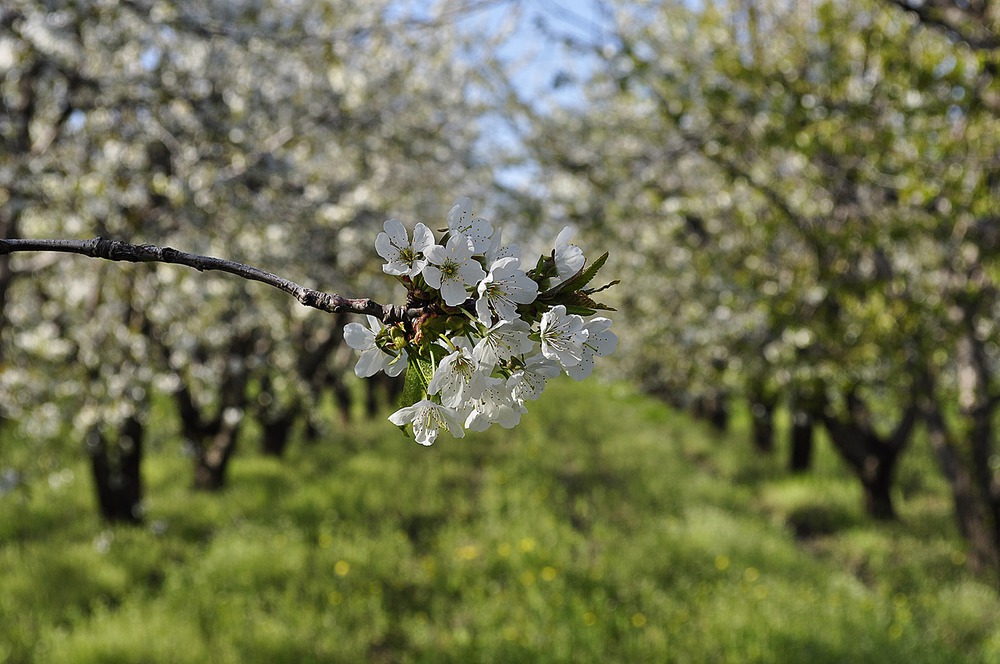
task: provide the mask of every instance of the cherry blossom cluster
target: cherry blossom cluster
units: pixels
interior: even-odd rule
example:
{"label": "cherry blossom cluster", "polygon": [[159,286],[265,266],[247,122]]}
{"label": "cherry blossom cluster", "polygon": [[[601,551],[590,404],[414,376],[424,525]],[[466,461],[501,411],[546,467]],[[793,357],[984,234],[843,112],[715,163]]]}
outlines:
{"label": "cherry blossom cluster", "polygon": [[553,250],[526,270],[517,246],[502,243],[501,230],[472,212],[470,199],[462,197],[452,207],[439,245],[429,227],[417,222],[411,235],[400,220],[389,219],[375,241],[375,250],[385,261],[382,271],[397,278],[407,289],[407,307],[419,307],[425,313],[417,319],[386,326],[378,319],[368,315],[368,326],[353,322],[344,327],[345,342],[361,354],[354,369],[359,377],[370,377],[381,371],[395,377],[406,371],[401,407],[388,418],[402,428],[410,427],[418,444],[431,445],[442,429],[462,438],[466,430],[483,431],[495,423],[508,429],[518,424],[528,401],[538,399],[547,381],[563,373],[579,381],[592,374],[595,356],[608,356],[618,346],[609,318],[593,315],[610,307],[595,302],[590,296],[618,282],[598,288],[586,288],[608,257],[606,253],[588,266],[582,249],[570,242],[574,231],[569,226],[557,235]]}

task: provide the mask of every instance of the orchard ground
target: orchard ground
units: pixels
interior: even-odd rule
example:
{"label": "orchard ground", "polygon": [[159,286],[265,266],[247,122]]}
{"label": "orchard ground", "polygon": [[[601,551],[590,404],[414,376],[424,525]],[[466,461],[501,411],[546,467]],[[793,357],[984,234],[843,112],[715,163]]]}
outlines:
{"label": "orchard ground", "polygon": [[765,458],[751,450],[745,416],[724,436],[620,385],[580,384],[557,379],[514,430],[492,430],[422,448],[381,418],[339,429],[323,444],[294,443],[283,460],[258,455],[249,430],[231,470],[229,489],[214,494],[191,491],[191,471],[169,410],[159,408],[144,468],[147,485],[147,526],[108,528],[98,520],[82,449],[74,442],[5,441],[0,468],[20,471],[0,499],[0,662],[615,662],[987,662],[1000,660],[1000,599],[989,585],[968,575],[945,486],[936,473],[921,439],[904,457],[898,480],[901,523],[877,524],[863,517],[859,488],[822,440],[812,474],[788,476],[782,451]]}

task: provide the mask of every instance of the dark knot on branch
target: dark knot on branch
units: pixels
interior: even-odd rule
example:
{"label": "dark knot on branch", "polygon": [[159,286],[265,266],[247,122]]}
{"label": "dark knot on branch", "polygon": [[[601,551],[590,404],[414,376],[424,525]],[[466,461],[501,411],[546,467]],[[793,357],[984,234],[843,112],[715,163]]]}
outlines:
{"label": "dark knot on branch", "polygon": [[119,255],[118,241],[97,237],[94,240],[93,256],[98,258],[102,258],[108,260],[119,260],[118,253]]}
{"label": "dark knot on branch", "polygon": [[387,325],[395,324],[407,321],[411,318],[406,307],[401,305],[383,305],[383,322]]}
{"label": "dark knot on branch", "polygon": [[306,306],[329,312],[334,312],[333,298],[331,294],[311,289],[304,289],[299,299],[302,304]]}

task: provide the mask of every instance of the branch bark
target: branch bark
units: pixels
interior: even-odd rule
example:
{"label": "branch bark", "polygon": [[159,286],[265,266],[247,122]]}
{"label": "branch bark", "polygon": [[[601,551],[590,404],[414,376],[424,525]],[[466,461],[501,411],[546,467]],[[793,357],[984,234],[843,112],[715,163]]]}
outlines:
{"label": "branch bark", "polygon": [[973,49],[981,51],[1000,51],[1000,34],[997,34],[995,25],[990,25],[986,3],[975,3],[978,7],[967,6],[963,8],[959,3],[935,1],[929,2],[915,2],[911,0],[886,0],[889,5],[893,5],[915,16],[922,24],[940,30],[954,40],[963,42]]}
{"label": "branch bark", "polygon": [[330,313],[346,313],[374,316],[387,325],[416,319],[426,313],[426,307],[410,307],[380,304],[368,298],[346,298],[339,295],[311,289],[274,274],[252,266],[219,258],[189,253],[170,248],[146,244],[139,245],[97,237],[89,240],[35,239],[0,239],[0,256],[21,252],[62,252],[115,261],[150,263],[154,262],[183,265],[200,271],[215,270],[229,273],[246,279],[264,283],[290,294],[303,305]]}

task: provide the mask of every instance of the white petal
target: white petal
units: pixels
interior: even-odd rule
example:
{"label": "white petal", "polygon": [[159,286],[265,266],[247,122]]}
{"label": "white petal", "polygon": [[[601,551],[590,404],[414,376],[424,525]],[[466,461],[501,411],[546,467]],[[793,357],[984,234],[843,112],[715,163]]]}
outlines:
{"label": "white petal", "polygon": [[383,226],[385,231],[394,246],[401,248],[409,245],[406,229],[400,220],[390,219],[385,221]]}
{"label": "white petal", "polygon": [[[448,253],[453,261],[460,262],[471,257],[474,252],[474,247],[471,239],[465,235],[459,234],[454,234],[449,240],[446,247]],[[434,262],[433,258],[430,259]]]}
{"label": "white petal", "polygon": [[397,248],[393,247],[390,237],[385,232],[377,234],[375,245],[377,254],[386,260],[391,262],[398,258],[399,252]]}
{"label": "white petal", "polygon": [[[477,316],[481,322],[482,322],[486,325],[492,325],[492,314],[489,308],[489,302],[487,297],[483,296],[477,299],[475,305]],[[480,293],[482,292],[482,288],[480,288]]]}
{"label": "white petal", "polygon": [[391,377],[395,377],[399,375],[407,368],[408,356],[405,350],[401,350],[398,356],[385,365],[384,369],[387,375]]}
{"label": "white petal", "polygon": [[584,356],[578,364],[565,367],[566,374],[575,380],[580,381],[590,376],[594,367],[594,353],[585,353]]}
{"label": "white petal", "polygon": [[424,427],[417,428],[415,425],[414,430],[414,438],[417,443],[424,446],[431,446],[437,438],[438,433],[438,429],[434,428],[422,428]]}
{"label": "white petal", "polygon": [[469,414],[465,422],[464,427],[472,431],[481,432],[486,431],[493,424],[483,411],[474,408]]}
{"label": "white petal", "polygon": [[411,268],[405,262],[397,260],[392,260],[382,265],[383,272],[390,275],[396,276],[400,276],[408,274]]}
{"label": "white petal", "polygon": [[556,284],[563,282],[576,274],[585,264],[585,259],[582,249],[575,245],[568,243],[576,231],[567,225],[559,234],[556,239],[554,251],[557,271]]}
{"label": "white petal", "polygon": [[426,265],[422,272],[424,279],[430,287],[440,290],[442,273],[438,268],[432,265]]}
{"label": "white petal", "polygon": [[460,197],[455,202],[449,212],[447,217],[449,228],[451,228],[465,222],[471,215],[471,199],[468,197]]}
{"label": "white petal", "polygon": [[343,327],[344,340],[350,347],[356,350],[366,350],[374,346],[374,333],[359,323],[349,323]]}
{"label": "white petal", "polygon": [[413,261],[412,265],[406,270],[405,274],[410,277],[414,277],[422,272],[428,264],[428,261],[425,259],[418,259]]}
{"label": "white petal", "polygon": [[442,265],[449,257],[449,253],[444,246],[435,244],[425,248],[424,253],[425,257],[432,263],[436,265]]}
{"label": "white petal", "polygon": [[606,356],[612,354],[616,350],[618,343],[618,336],[609,330],[595,335],[591,335],[587,342],[595,349],[596,353],[601,356]]}
{"label": "white petal", "polygon": [[464,438],[465,432],[461,424],[458,420],[458,416],[457,412],[453,410],[449,410],[449,415],[445,418],[445,423],[452,436],[456,438]]}
{"label": "white petal", "polygon": [[521,417],[522,412],[514,407],[504,405],[499,410],[497,422],[502,427],[506,429],[510,429],[518,425]]}
{"label": "white petal", "polygon": [[412,247],[415,252],[425,252],[431,246],[435,245],[433,234],[429,228],[422,223],[417,223],[414,229]]}
{"label": "white petal", "polygon": [[517,258],[510,256],[499,258],[490,265],[490,273],[505,274],[509,274],[511,269],[519,267],[520,262]]}
{"label": "white petal", "polygon": [[413,421],[415,414],[418,410],[417,405],[413,405],[397,410],[388,417],[389,421],[398,426],[402,426]]}
{"label": "white petal", "polygon": [[482,280],[486,278],[487,275],[480,264],[474,260],[468,259],[462,262],[458,270],[458,274],[464,281],[467,284],[475,286]]}
{"label": "white petal", "polygon": [[516,307],[508,301],[504,299],[496,299],[493,303],[496,312],[501,320],[506,321],[511,321],[519,320]]}
{"label": "white petal", "polygon": [[381,370],[387,357],[385,353],[377,348],[373,347],[364,351],[361,355],[355,367],[355,373],[360,377],[365,378],[373,376]]}
{"label": "white petal", "polygon": [[[440,286],[440,293],[445,302],[449,306],[459,306],[466,301],[468,295],[463,284],[453,280],[450,280]],[[433,288],[434,284],[425,276],[425,279]]]}

